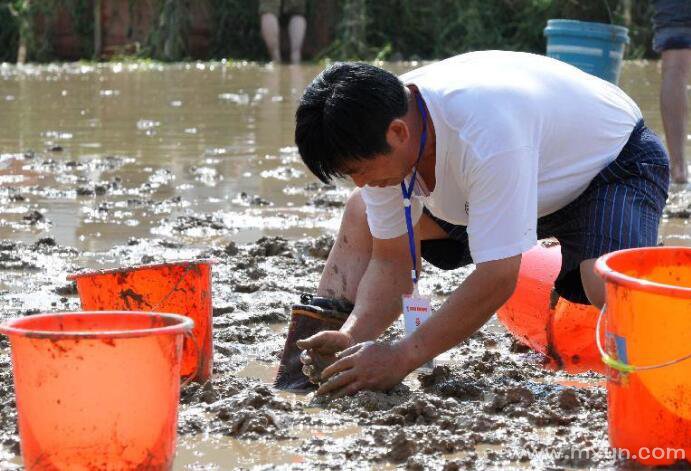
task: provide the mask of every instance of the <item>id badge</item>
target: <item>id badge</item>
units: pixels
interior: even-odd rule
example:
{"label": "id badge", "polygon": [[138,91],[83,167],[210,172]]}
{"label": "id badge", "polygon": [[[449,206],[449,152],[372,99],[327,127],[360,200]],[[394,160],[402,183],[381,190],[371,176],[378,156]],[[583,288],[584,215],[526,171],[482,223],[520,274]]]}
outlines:
{"label": "id badge", "polygon": [[[431,304],[429,299],[418,295],[415,293],[411,295],[403,295],[403,310],[405,329],[407,336],[411,335],[418,327],[428,320],[432,313]],[[430,360],[419,368],[419,370],[430,371],[434,368],[434,360]]]}

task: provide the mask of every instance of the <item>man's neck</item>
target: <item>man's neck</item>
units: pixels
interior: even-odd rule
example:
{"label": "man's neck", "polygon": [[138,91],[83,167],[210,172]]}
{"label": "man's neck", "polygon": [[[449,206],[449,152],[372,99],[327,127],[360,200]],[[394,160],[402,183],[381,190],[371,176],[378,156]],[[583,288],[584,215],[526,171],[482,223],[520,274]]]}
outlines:
{"label": "man's neck", "polygon": [[[435,170],[436,158],[435,152],[436,144],[436,135],[433,123],[428,109],[426,109],[427,123],[426,121],[427,137],[425,146],[422,156],[418,165],[418,173],[424,181],[430,192],[434,190],[436,182]],[[415,95],[420,93],[415,86],[408,86],[408,101],[411,130],[419,136],[418,141],[418,150],[423,128],[423,115],[419,109]],[[415,159],[417,159],[418,153],[416,150],[415,155]],[[423,99],[423,106],[426,106]]]}

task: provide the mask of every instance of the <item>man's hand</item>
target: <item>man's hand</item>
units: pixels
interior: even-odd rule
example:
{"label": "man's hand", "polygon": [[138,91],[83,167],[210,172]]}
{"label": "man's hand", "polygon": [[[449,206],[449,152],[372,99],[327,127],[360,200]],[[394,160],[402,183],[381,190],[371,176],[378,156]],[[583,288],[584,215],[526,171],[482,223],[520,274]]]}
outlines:
{"label": "man's hand", "polygon": [[336,353],[351,347],[354,343],[353,339],[349,334],[339,331],[322,331],[306,339],[297,341],[298,348],[303,349],[300,359],[303,364],[303,372],[313,384],[319,384],[322,371],[336,360]]}
{"label": "man's hand", "polygon": [[391,344],[373,341],[367,341],[355,345],[337,354],[337,361],[323,370],[321,380],[327,380],[317,391],[318,395],[330,393],[340,396],[353,394],[360,390],[372,390],[385,391],[390,389],[402,381],[411,370],[408,366],[405,356],[398,343]]}

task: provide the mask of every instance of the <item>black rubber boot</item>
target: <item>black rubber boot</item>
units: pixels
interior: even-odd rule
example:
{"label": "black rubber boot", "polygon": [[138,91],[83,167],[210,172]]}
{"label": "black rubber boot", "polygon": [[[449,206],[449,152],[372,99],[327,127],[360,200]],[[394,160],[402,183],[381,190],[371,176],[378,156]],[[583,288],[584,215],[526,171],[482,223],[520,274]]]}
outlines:
{"label": "black rubber boot", "polygon": [[301,295],[301,304],[296,304],[292,306],[291,320],[278,371],[273,385],[278,389],[296,391],[307,391],[316,389],[316,385],[310,382],[302,370],[303,365],[299,357],[302,351],[297,347],[296,342],[309,337],[324,330],[339,330],[353,309],[353,304],[345,300],[339,300],[308,295]]}

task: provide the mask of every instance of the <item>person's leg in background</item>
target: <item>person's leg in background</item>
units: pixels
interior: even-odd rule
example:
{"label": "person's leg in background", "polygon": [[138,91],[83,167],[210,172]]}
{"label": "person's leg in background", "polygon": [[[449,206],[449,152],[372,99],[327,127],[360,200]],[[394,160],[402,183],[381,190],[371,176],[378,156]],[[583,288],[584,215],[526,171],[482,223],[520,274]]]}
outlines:
{"label": "person's leg in background", "polygon": [[661,74],[660,107],[667,148],[670,159],[670,175],[672,183],[685,184],[688,180],[685,150],[688,116],[687,86],[691,69],[691,0],[652,0],[653,12],[652,21],[654,32],[652,44],[654,52],[661,54]]}
{"label": "person's leg in background", "polygon": [[688,119],[688,108],[687,87],[691,70],[691,48],[683,49],[668,49],[662,51],[662,78],[660,96],[660,106],[667,147],[670,157],[670,168],[673,183],[686,183],[688,179],[685,155],[685,147]]}
{"label": "person's leg in background", "polygon": [[290,44],[290,59],[292,64],[300,64],[302,55],[302,48],[307,25],[306,16],[306,7],[305,0],[284,0],[283,8],[283,12],[290,17],[288,28]]}
{"label": "person's leg in background", "polygon": [[277,63],[281,63],[280,42],[280,28],[279,24],[280,6],[280,0],[260,0],[259,5],[260,24],[262,37],[266,45],[268,51],[273,62]]}
{"label": "person's leg in background", "polygon": [[306,29],[306,21],[305,16],[295,15],[291,17],[289,24],[289,33],[291,49],[291,63],[298,64],[301,62],[301,51]]}

